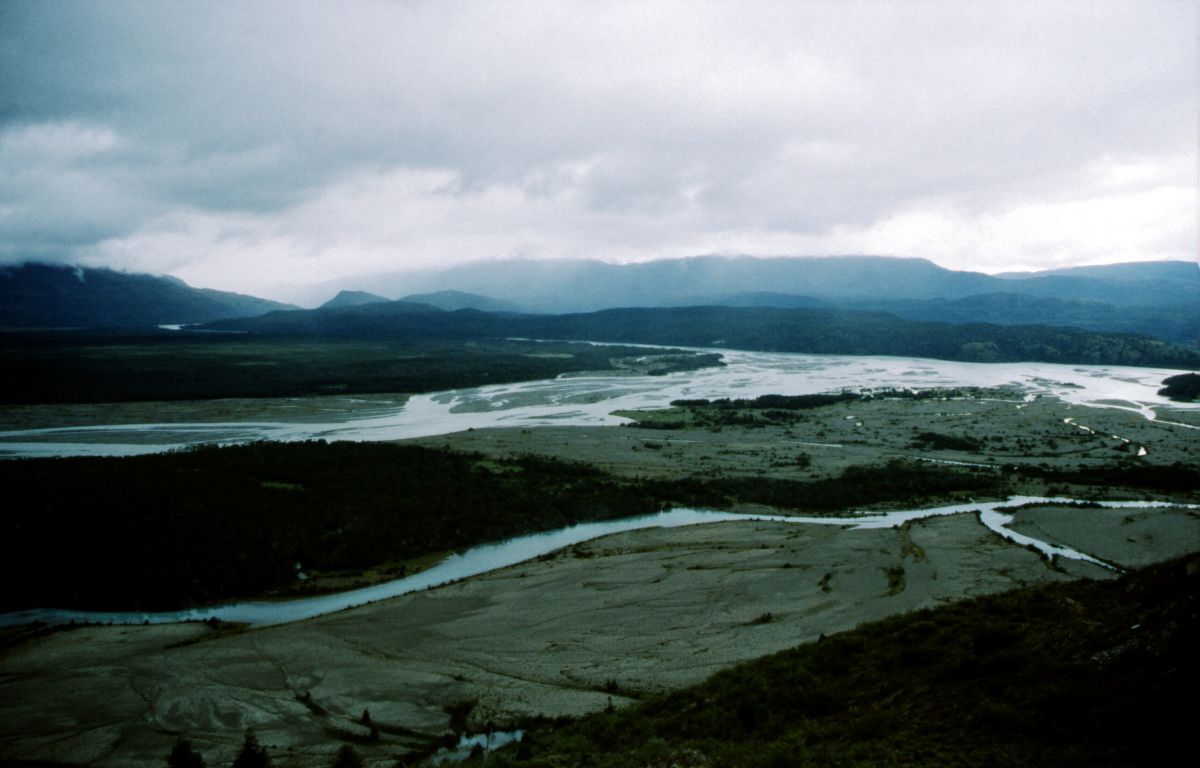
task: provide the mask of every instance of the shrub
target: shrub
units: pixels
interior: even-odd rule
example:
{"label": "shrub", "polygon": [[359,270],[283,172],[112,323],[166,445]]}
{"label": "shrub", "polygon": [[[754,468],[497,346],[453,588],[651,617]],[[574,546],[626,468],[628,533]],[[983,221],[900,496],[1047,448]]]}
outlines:
{"label": "shrub", "polygon": [[271,764],[269,757],[264,749],[258,742],[256,735],[252,729],[247,729],[242,748],[232,764],[234,768],[269,768]]}
{"label": "shrub", "polygon": [[190,740],[180,737],[175,744],[167,758],[167,765],[171,768],[205,768],[205,762],[202,756],[194,751]]}

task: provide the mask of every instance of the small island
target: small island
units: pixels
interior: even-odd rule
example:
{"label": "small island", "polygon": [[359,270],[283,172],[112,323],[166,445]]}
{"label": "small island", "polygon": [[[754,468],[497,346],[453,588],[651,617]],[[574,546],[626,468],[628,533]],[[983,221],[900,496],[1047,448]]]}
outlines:
{"label": "small island", "polygon": [[1168,397],[1172,400],[1180,402],[1189,402],[1200,399],[1200,374],[1194,373],[1189,373],[1169,377],[1163,381],[1164,387],[1158,391],[1158,394]]}

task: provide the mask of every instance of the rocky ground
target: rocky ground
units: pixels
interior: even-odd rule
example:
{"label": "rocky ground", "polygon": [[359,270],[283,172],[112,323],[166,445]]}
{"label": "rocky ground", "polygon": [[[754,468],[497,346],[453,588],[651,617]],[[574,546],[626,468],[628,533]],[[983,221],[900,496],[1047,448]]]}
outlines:
{"label": "rocky ground", "polygon": [[[680,415],[686,410],[621,412],[641,424],[619,428],[547,427],[535,429],[481,429],[419,439],[420,444],[506,456],[532,454],[585,462],[614,474],[631,477],[744,476],[817,478],[837,476],[849,466],[881,463],[894,458],[913,458],[937,462],[958,462],[999,467],[1007,465],[1057,468],[1102,467],[1139,456],[1152,465],[1200,463],[1200,411],[1162,408],[1154,421],[1127,407],[1102,408],[1078,406],[1043,396],[1029,402],[1014,394],[982,392],[979,396],[918,400],[883,399],[847,402],[796,412],[796,421],[784,424],[764,422],[761,426],[700,426]],[[968,441],[976,447],[941,447],[920,441],[925,432]],[[655,424],[681,422],[686,426],[676,429],[653,428]]]}

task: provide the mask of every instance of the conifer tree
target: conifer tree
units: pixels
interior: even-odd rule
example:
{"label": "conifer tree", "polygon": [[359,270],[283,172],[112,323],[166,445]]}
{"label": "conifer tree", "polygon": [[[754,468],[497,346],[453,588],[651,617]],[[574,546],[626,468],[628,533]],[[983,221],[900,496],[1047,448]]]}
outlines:
{"label": "conifer tree", "polygon": [[242,748],[232,764],[232,768],[270,768],[271,762],[265,750],[259,743],[253,730],[248,728],[246,732]]}
{"label": "conifer tree", "polygon": [[205,762],[202,756],[194,751],[190,740],[180,736],[167,758],[167,765],[171,768],[205,768]]}

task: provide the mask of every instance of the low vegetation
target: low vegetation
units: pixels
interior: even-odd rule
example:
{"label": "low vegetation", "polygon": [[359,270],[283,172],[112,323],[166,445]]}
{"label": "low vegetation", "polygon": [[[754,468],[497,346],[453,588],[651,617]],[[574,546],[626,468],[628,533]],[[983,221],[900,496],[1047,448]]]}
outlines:
{"label": "low vegetation", "polygon": [[727,426],[748,427],[761,427],[797,424],[805,421],[807,411],[838,404],[884,400],[927,400],[988,396],[997,398],[1016,397],[1011,391],[1000,389],[984,389],[965,387],[922,390],[888,389],[793,395],[769,394],[750,399],[679,399],[671,402],[671,408],[647,411],[619,411],[618,414],[634,420],[636,427],[669,430],[691,428],[714,429]]}
{"label": "low vegetation", "polygon": [[906,460],[848,468],[830,478],[746,477],[699,474],[677,479],[620,479],[583,464],[533,457],[502,459],[408,445],[316,442],[263,443],[124,458],[57,458],[0,462],[0,482],[6,490],[7,512],[0,524],[0,576],[11,586],[0,601],[0,611],[47,607],[105,610],[165,610],[274,592],[320,589],[321,580],[301,580],[300,573],[336,578],[336,587],[405,575],[443,553],[518,535],[589,521],[652,513],[672,504],[721,508],[743,503],[809,514],[831,514],[878,505],[919,505],[956,499],[1006,495],[1021,478],[1109,494],[1115,487],[1191,494],[1200,489],[1200,468],[1182,464],[1159,466],[1125,461],[1101,467],[956,468]]}
{"label": "low vegetation", "polygon": [[644,486],[657,496],[695,505],[727,506],[738,502],[764,505],[799,512],[826,513],[870,506],[886,502],[906,503],[952,497],[956,494],[999,495],[1006,493],[1008,483],[1001,473],[981,468],[954,469],[904,460],[894,460],[882,465],[851,466],[834,478],[807,480],[761,477],[715,477],[697,476],[675,481],[647,481]]}
{"label": "low vegetation", "polygon": [[982,449],[982,443],[978,440],[970,437],[949,435],[929,431],[925,431],[918,434],[913,443],[914,447],[919,447],[923,449],[942,450],[953,450],[971,452],[976,452]]}
{"label": "low vegetation", "polygon": [[1178,462],[1168,465],[1156,465],[1125,461],[1102,468],[1084,467],[1055,469],[1048,467],[1023,467],[1021,473],[1042,479],[1049,483],[1061,483],[1084,486],[1108,486],[1151,490],[1166,493],[1193,493],[1200,490],[1200,466]]}
{"label": "low vegetation", "polygon": [[501,338],[584,339],[607,342],[715,347],[782,352],[861,355],[895,355],[978,362],[1036,361],[1062,363],[1139,365],[1179,369],[1200,366],[1200,353],[1146,336],[1088,331],[1075,328],[1033,325],[956,324],[909,320],[885,313],[822,309],[787,309],[764,307],[693,307],[613,309],[583,314],[537,315],[472,312],[400,314],[369,306],[339,314],[311,311],[271,313],[262,317],[223,321],[208,326],[215,329],[284,335],[427,338]]}
{"label": "low vegetation", "polygon": [[1189,373],[1169,377],[1163,381],[1164,387],[1158,391],[1158,394],[1180,402],[1189,402],[1200,399],[1200,374],[1194,373]]}
{"label": "low vegetation", "polygon": [[296,582],[297,570],[352,571],[577,522],[658,511],[658,501],[587,467],[529,458],[499,463],[465,455],[391,444],[264,443],[126,458],[76,458],[0,462],[0,481],[7,489],[8,511],[2,523],[0,571],[10,584],[26,584],[4,592],[3,609],[49,606],[101,609],[169,609],[288,587]]}
{"label": "low vegetation", "polygon": [[998,472],[945,469],[904,462],[848,469],[839,477],[817,480],[719,478],[698,476],[676,480],[620,480],[585,465],[527,457],[508,461],[392,443],[264,443],[125,458],[63,458],[0,462],[0,483],[6,490],[8,510],[0,525],[0,576],[7,584],[0,611],[42,606],[118,610],[164,610],[300,586],[297,565],[306,572],[350,572],[383,567],[388,576],[404,575],[405,561],[517,535],[586,521],[651,513],[670,503],[720,507],[743,501],[820,514],[881,502],[913,503],[957,493],[1001,493],[1005,487]]}
{"label": "low vegetation", "polygon": [[[579,371],[640,370],[637,361],[647,356],[645,349],[575,344],[472,339],[458,340],[374,340],[303,338],[258,338],[169,333],[115,338],[95,333],[90,335],[0,334],[0,364],[6,373],[0,380],[0,403],[77,403],[383,393],[417,393],[548,378]],[[719,355],[682,352],[657,356],[652,365],[642,366],[648,374],[719,365]]]}

